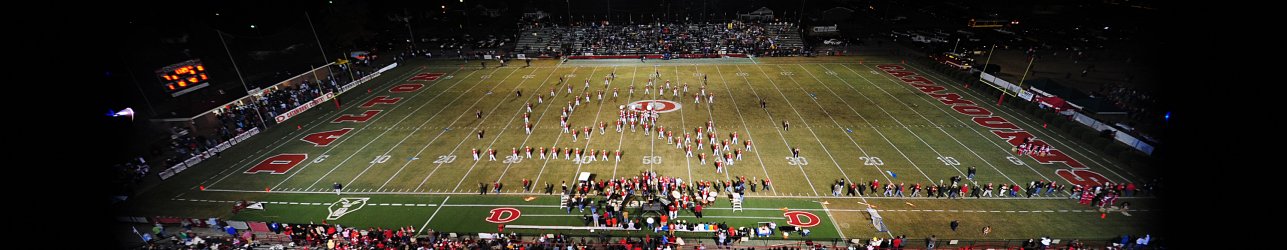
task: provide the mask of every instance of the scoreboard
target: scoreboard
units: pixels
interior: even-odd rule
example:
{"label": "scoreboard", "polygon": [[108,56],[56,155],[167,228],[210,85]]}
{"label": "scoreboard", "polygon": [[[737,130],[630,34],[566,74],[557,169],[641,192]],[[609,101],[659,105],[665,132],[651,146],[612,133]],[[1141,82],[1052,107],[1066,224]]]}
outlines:
{"label": "scoreboard", "polygon": [[174,97],[184,94],[209,86],[209,79],[206,69],[198,58],[170,65],[158,69],[156,73],[162,83],[162,90]]}

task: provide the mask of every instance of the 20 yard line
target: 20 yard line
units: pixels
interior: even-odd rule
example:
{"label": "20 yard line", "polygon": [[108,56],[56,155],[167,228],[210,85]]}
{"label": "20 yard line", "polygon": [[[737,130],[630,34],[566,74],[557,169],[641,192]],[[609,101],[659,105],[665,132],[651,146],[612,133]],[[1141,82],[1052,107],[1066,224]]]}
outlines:
{"label": "20 yard line", "polygon": [[[430,177],[432,177],[441,166],[446,163],[437,163],[428,175],[426,175],[414,190],[420,190]],[[463,139],[452,149],[447,154],[452,154],[457,151],[464,142],[468,141],[468,135],[466,135],[464,139]],[[466,113],[462,112],[449,126],[456,123],[459,119],[463,117]],[[469,107],[471,108],[477,105],[483,98],[479,98]],[[435,138],[441,136],[447,132],[447,130],[442,130]],[[533,72],[537,71],[534,68]],[[478,125],[481,126],[481,121]],[[508,79],[509,75],[505,78]],[[499,82],[498,84],[497,86],[499,86]],[[553,97],[550,98],[553,99]],[[575,67],[574,70],[575,72]],[[552,105],[554,104],[549,104]]]}
{"label": "20 yard line", "polygon": [[[928,119],[917,111],[914,111],[921,117],[932,124],[939,127],[938,129],[949,136],[960,145],[968,150],[977,157],[1003,176],[1012,183],[1018,183],[1003,172],[996,166],[989,162],[969,147],[965,145],[954,136],[949,134],[940,126],[936,123]],[[995,142],[992,138],[987,137],[973,129],[969,129],[985,141],[989,142],[1003,151],[1005,155],[1010,156],[1010,151],[1006,148],[1002,147]],[[944,114],[950,117],[954,117],[952,113],[949,113],[944,109],[935,103],[925,98],[920,98],[930,106],[932,106]],[[1030,166],[1026,166],[1031,170],[1042,178],[1048,180],[1049,178]],[[952,119],[962,125],[969,126],[959,119],[958,119]],[[875,86],[875,83],[860,75],[860,77]],[[905,106],[910,107],[907,103],[900,101]],[[879,89],[888,94],[884,89],[877,86]],[[894,80],[884,77],[888,80]]]}
{"label": "20 yard line", "polygon": [[[444,133],[448,130],[444,129],[439,134],[434,137],[421,148],[417,152],[412,158],[413,159],[417,158]],[[413,162],[409,160],[401,166],[398,171],[397,171],[380,186],[377,190],[383,189],[386,185],[398,176],[406,167]],[[449,107],[471,90],[481,84],[475,84],[474,86],[467,90],[463,92],[446,105],[443,105],[443,107]],[[448,109],[439,109],[433,116],[428,119],[417,128],[417,130],[425,124],[434,117],[435,117],[443,111]],[[450,125],[454,123],[462,117],[463,117],[465,113],[461,113],[457,118],[447,125]],[[474,73],[464,76],[467,78],[473,74]],[[410,133],[409,133],[407,137],[410,137]],[[387,156],[388,152],[385,153]],[[389,150],[392,151],[392,148]],[[353,179],[356,180],[356,177]]]}
{"label": "20 yard line", "polygon": [[[331,144],[321,155],[325,155],[333,150],[340,148],[338,146],[352,138],[359,132],[361,132],[382,118],[389,115],[380,115],[363,123],[362,127],[357,129],[348,136],[344,136],[338,141]],[[316,161],[309,161],[298,169],[293,169],[294,172],[272,187],[271,189],[276,189],[311,166]],[[364,145],[343,161],[335,166],[340,166],[346,161],[350,159],[364,148],[376,140],[374,139],[371,141]],[[421,91],[407,98],[409,100],[416,98],[421,94],[428,91]],[[397,108],[403,107],[403,105],[398,105],[386,110],[387,112],[391,112]],[[431,101],[436,98],[442,94],[430,98]],[[381,135],[388,132],[389,131],[381,132]],[[417,73],[422,71],[416,71]]]}
{"label": "20 yard line", "polygon": [[[454,193],[465,180],[476,166],[478,165],[479,161],[475,161],[463,176],[461,176],[461,179],[453,190]],[[508,130],[509,126],[503,125],[502,130],[494,136],[494,138],[488,145],[489,149],[494,147],[495,142],[502,138],[503,133]],[[517,114],[526,109],[526,105],[517,109],[514,114],[511,114],[511,119],[504,124],[508,124],[513,122],[513,120],[517,118]],[[495,113],[496,110],[504,104],[504,102],[498,102],[497,105],[488,113]],[[517,90],[522,87],[522,83],[526,82],[527,78],[525,78],[518,83],[513,90]],[[479,122],[477,126],[480,126],[492,115],[489,115]],[[526,100],[530,102],[532,96],[530,95]],[[546,83],[541,83],[540,87],[536,88],[544,87]],[[533,69],[532,73],[536,73],[537,69]],[[467,136],[462,142],[468,140]],[[508,76],[504,79],[508,80]],[[498,82],[497,86],[499,86]]]}
{"label": "20 yard line", "polygon": [[[856,110],[842,98],[830,91],[829,87],[826,87],[827,84],[823,82],[801,65],[801,70],[807,73],[816,80],[816,81],[830,92],[857,114]],[[812,102],[822,110],[825,116],[826,115],[839,129],[841,126],[831,114],[818,102],[816,98],[811,98]],[[852,136],[847,133],[843,133],[862,153],[866,157],[871,157],[864,148],[857,143]],[[891,178],[881,169],[879,165],[874,165],[878,171],[879,175],[887,179],[887,182],[893,183]],[[801,91],[806,91],[801,84],[793,78],[791,78],[793,81]],[[779,66],[778,66],[780,70],[784,70]],[[861,117],[861,113],[857,115]]]}
{"label": "20 yard line", "polygon": [[[1000,171],[995,165],[988,161],[972,149],[960,141],[953,135],[949,133],[936,123],[930,120],[918,111],[914,109],[909,105],[901,100],[895,98],[892,94],[865,77],[859,75],[859,77],[863,79],[887,95],[895,99],[899,103],[911,110],[918,116],[932,125],[937,126],[939,130],[968,151],[970,152],[986,164],[991,167],[1012,183],[1018,183],[1004,173]],[[841,65],[852,72],[856,73],[857,72],[847,66]],[[881,74],[881,76],[889,80],[886,74]],[[971,180],[971,182],[978,186],[976,181]],[[955,169],[960,172],[959,168],[953,167]],[[989,140],[985,136],[984,140]],[[1006,151],[1006,155],[1008,155],[1008,151]],[[931,103],[931,106],[936,106]]]}
{"label": "20 yard line", "polygon": [[[338,169],[345,163],[361,152],[367,147],[380,139],[384,135],[394,130],[385,130],[347,157],[330,170],[324,174],[306,188],[311,188]],[[391,126],[395,126],[409,118],[418,111],[439,97],[440,97],[447,92],[440,92],[429,100],[424,102],[409,114],[400,119]],[[372,121],[366,122],[367,126],[384,117],[391,116],[386,114],[375,117]],[[410,98],[413,98],[428,91],[419,91]],[[287,180],[282,180],[277,186],[284,184]],[[331,147],[327,152],[336,148],[337,147]],[[353,138],[347,136],[344,139]],[[296,174],[297,174],[303,171],[297,171]],[[459,82],[454,86],[459,85]],[[291,177],[295,176],[293,173]]]}

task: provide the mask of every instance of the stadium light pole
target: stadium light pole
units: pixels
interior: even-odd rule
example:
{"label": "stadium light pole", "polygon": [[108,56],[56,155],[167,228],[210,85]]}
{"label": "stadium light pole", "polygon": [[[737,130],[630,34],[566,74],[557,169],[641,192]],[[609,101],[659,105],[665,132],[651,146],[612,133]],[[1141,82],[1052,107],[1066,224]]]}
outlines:
{"label": "stadium light pole", "polygon": [[[228,55],[230,60],[239,79],[248,95],[253,95],[249,90],[248,86],[245,81],[237,65],[233,56],[228,48],[220,30],[215,29],[225,50]],[[262,114],[259,110],[259,104],[255,102],[255,107],[253,108],[256,112],[256,116],[260,122],[260,126],[266,128],[266,124],[263,119]],[[253,102],[256,100],[251,100]]]}

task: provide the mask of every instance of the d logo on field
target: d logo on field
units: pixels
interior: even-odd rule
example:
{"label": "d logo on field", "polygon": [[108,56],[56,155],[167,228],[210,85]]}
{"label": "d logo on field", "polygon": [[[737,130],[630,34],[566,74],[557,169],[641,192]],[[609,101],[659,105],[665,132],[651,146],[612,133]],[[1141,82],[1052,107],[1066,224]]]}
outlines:
{"label": "d logo on field", "polygon": [[515,208],[504,207],[500,208],[496,208],[491,210],[489,216],[485,220],[492,223],[507,223],[513,221],[517,219],[521,216],[521,211]]}
{"label": "d logo on field", "polygon": [[[816,215],[808,212],[800,211],[788,211],[783,214],[788,220],[787,224],[803,228],[817,226],[821,222],[819,217]],[[800,217],[804,216],[809,222],[802,222]]]}
{"label": "d logo on field", "polygon": [[682,108],[682,104],[673,101],[663,100],[644,100],[640,101],[633,102],[627,105],[627,108],[637,111],[649,111],[649,107],[651,106],[652,110],[659,113],[663,113],[675,111]]}

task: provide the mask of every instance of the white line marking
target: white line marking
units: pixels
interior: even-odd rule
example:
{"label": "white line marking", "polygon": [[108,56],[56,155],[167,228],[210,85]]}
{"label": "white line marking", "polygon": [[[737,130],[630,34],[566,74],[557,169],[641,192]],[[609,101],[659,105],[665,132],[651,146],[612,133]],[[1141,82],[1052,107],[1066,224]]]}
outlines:
{"label": "white line marking", "polygon": [[[393,124],[392,126],[397,126],[402,124],[407,119],[418,113],[421,109],[431,103],[439,97],[440,97],[447,92],[440,92],[429,100],[424,102],[409,114],[404,117]],[[356,155],[360,152],[367,146],[382,138],[386,134],[393,130],[386,130],[366,145],[354,152],[354,154],[347,158],[330,171],[338,169],[345,162],[354,155]],[[387,155],[408,139],[415,133],[409,133],[383,153],[380,155]],[[371,163],[365,168],[351,179],[348,183],[344,184],[347,186],[351,185],[366,172],[367,172],[372,167],[379,163]],[[434,115],[422,122],[420,126],[426,124],[440,113],[444,109],[439,109],[439,112],[434,113]],[[315,185],[331,173],[332,172],[327,172],[310,186],[310,188]],[[478,86],[480,84],[475,84],[465,91],[467,92]],[[453,99],[453,102],[463,96],[462,94]],[[431,92],[427,90],[422,90],[422,92]],[[461,84],[456,84],[451,87],[453,87]],[[472,75],[476,71],[469,73]],[[419,95],[420,91],[416,94]]]}
{"label": "white line marking", "polygon": [[[436,172],[444,163],[438,163],[433,169],[430,173],[423,178],[421,183],[413,190],[419,190],[426,183],[429,178],[433,176]],[[463,117],[464,117],[467,112],[462,112],[456,119],[451,122],[448,126],[458,129],[463,129],[463,127],[455,126],[449,126],[453,125]],[[449,155],[452,152],[456,152],[464,142],[468,140],[469,136],[470,135],[466,135],[465,138],[452,149],[449,151]],[[478,98],[469,108],[463,109],[466,110],[471,109],[479,103],[483,98]],[[447,132],[447,130],[442,130],[439,134],[435,136],[433,140],[437,140],[437,138],[441,136]],[[493,74],[500,69],[498,68],[488,75]],[[514,73],[512,71],[509,76],[507,74],[506,79]],[[494,89],[500,85],[498,84],[491,89]],[[426,144],[425,148],[427,148],[429,144]],[[420,150],[423,151],[424,147]],[[478,85],[483,85],[479,83]],[[481,125],[481,121],[479,124]]]}
{"label": "white line marking", "polygon": [[[363,123],[362,127],[348,135],[341,138],[340,141],[333,143],[321,154],[326,154],[333,150],[337,149],[339,145],[349,140],[349,139],[357,137],[355,134],[361,132],[382,118],[389,115],[381,115]],[[363,149],[379,139],[378,138],[388,132],[387,130],[377,135],[376,139],[373,139],[354,152],[339,163],[325,174],[306,188],[311,188],[336,169],[337,169]],[[311,166],[314,162],[310,161],[298,169],[292,169],[293,173],[282,180],[276,185],[273,188],[279,187]],[[419,91],[410,97],[406,98],[406,100],[410,100],[419,96],[419,95],[429,91]],[[386,110],[392,112],[393,110],[405,106],[401,104],[396,104],[398,105]],[[435,99],[442,94],[440,92],[439,94],[430,99],[431,100]],[[458,81],[457,84],[451,85],[454,86],[460,85]],[[421,70],[417,70],[416,73],[422,72]],[[424,107],[423,103],[420,107]],[[402,119],[405,120],[406,116]]]}
{"label": "white line marking", "polygon": [[[557,106],[552,103],[548,104],[545,104],[540,115],[535,122],[532,123],[533,128],[542,121],[546,113],[551,106]],[[501,181],[507,172],[515,163],[506,163],[506,166],[496,181],[499,182]],[[541,83],[541,87],[544,87],[544,84],[548,82],[550,78],[559,71],[555,70],[550,73]],[[532,134],[527,134],[524,139],[518,146],[526,146],[529,139],[531,138]],[[534,89],[534,93],[540,93],[541,90],[539,86],[537,89]],[[535,186],[537,182],[534,181],[531,183]],[[531,97],[526,100],[530,103]],[[522,109],[526,109],[525,105],[524,107],[519,108]],[[575,72],[576,68],[574,68],[573,73]],[[513,118],[511,118],[511,122],[513,122]],[[593,76],[593,70],[591,74]],[[519,113],[522,113],[521,109]]]}
{"label": "white line marking", "polygon": [[[692,168],[691,159],[687,157],[684,157],[686,165],[688,177],[689,180],[693,180],[692,173]],[[687,131],[686,120],[683,114],[684,114],[682,107],[679,111],[679,115],[681,119],[680,131]],[[680,73],[679,72],[678,65],[676,65],[673,73],[671,74],[675,75],[676,84],[681,84],[681,81],[679,77]],[[725,171],[724,171],[727,180],[728,178],[727,172],[728,173],[731,168],[725,167]],[[661,93],[663,91],[660,89],[656,92],[660,93],[664,98],[665,93]],[[715,120],[713,115],[709,116],[711,121]],[[710,109],[710,104],[707,103],[708,114]],[[650,155],[656,155],[655,152]],[[656,165],[656,163],[649,165]]]}
{"label": "white line marking", "polygon": [[[619,133],[619,139],[618,146],[615,150],[620,151],[624,141],[624,129],[623,132]],[[637,77],[637,71],[638,67],[632,67],[631,80],[631,84],[633,87],[634,81]],[[612,178],[616,179],[618,167],[621,161],[614,161],[613,171]],[[629,101],[629,92],[628,94],[627,101]],[[541,169],[544,170],[544,164]],[[539,173],[538,176],[539,179]]]}
{"label": "white line marking", "polygon": [[[768,74],[760,67],[756,67],[770,82],[774,87],[775,90],[782,96],[784,100],[805,126],[806,128],[817,141],[819,145],[828,156],[844,178],[851,183],[853,183],[853,181],[838,163],[822,141],[812,129],[807,121],[798,111],[794,105],[776,84]],[[817,102],[816,98],[810,98],[824,113],[826,115],[838,126],[840,126],[838,122],[825,110],[821,104]],[[795,79],[794,77],[787,77],[799,87],[802,92],[806,92]],[[849,138],[854,144],[855,146],[859,146],[847,132],[845,136]],[[833,219],[833,225],[835,225],[838,233],[840,231]],[[893,237],[892,232],[887,232],[889,236]],[[860,196],[860,197],[865,203],[866,199]],[[802,170],[803,173],[803,166],[799,166]],[[862,150],[860,145],[858,149]]]}
{"label": "white line marking", "polygon": [[439,206],[431,216],[422,226],[417,232],[417,235],[424,231],[430,221],[432,221],[435,216],[436,218],[436,214],[440,211],[442,207],[446,205],[447,201],[451,198],[448,195],[442,202]]}
{"label": "white line marking", "polygon": [[[481,161],[475,161],[470,167],[465,174],[460,177],[461,179],[453,190],[454,193],[466,179],[472,171]],[[495,142],[499,140],[508,128],[506,125],[501,131],[494,136],[493,140],[488,144],[488,148],[494,148]],[[497,109],[498,109],[506,102],[497,102],[496,106],[487,113],[491,114],[495,114]],[[518,90],[527,79],[526,78],[521,80],[511,91]],[[478,122],[478,126],[482,126],[485,121],[494,115],[488,115]],[[516,118],[516,114],[526,107],[521,107],[516,110],[515,115],[511,115],[510,123]],[[513,73],[512,71],[511,74],[506,76],[501,82],[508,80]],[[470,140],[468,136],[462,140],[462,142]],[[529,95],[529,101],[532,96]],[[536,70],[532,70],[533,74]],[[499,82],[496,86],[500,86]],[[541,86],[545,86],[543,82]],[[479,98],[480,102],[483,98]],[[513,71],[517,72],[517,70]]]}
{"label": "white line marking", "polygon": [[[591,126],[593,126],[599,122],[599,118],[601,114],[602,108],[604,105],[600,102],[598,109],[595,114],[595,120],[590,123]],[[577,170],[571,173],[573,174],[572,178],[575,179],[577,174],[579,174],[581,169],[587,162],[583,161],[579,161],[577,164]],[[590,141],[591,136],[587,135],[585,141],[584,152],[589,150]],[[594,67],[588,77],[594,77],[595,73],[599,67]],[[588,94],[590,90],[585,89],[583,93]],[[570,115],[569,113],[569,120],[571,120]],[[613,72],[615,72],[615,68],[613,68]],[[563,137],[561,133],[559,137]]]}
{"label": "white line marking", "polygon": [[[983,162],[999,173],[1013,184],[1017,182],[1011,178],[990,161],[980,155],[970,147],[966,145],[953,135],[942,128],[938,126],[938,130],[956,142],[963,148],[970,152]],[[869,79],[860,75],[860,77],[890,97],[895,99],[905,107],[912,111],[924,120],[937,127],[939,124],[927,118],[917,110],[913,108],[904,100],[896,98],[892,94]],[[931,102],[924,93],[918,93],[921,91],[915,91],[912,95],[922,96],[922,100],[926,101],[928,106],[932,106],[946,115],[950,117],[958,117],[959,114],[950,114],[936,103]],[[887,74],[881,74],[882,77],[898,85],[904,86],[904,91],[911,87],[893,79]],[[986,141],[994,143],[995,139],[984,136],[976,130],[970,129]],[[999,149],[1005,152],[1003,155],[1010,156],[1009,148],[1003,148],[997,145]],[[1048,180],[1050,179],[1029,166],[1027,166],[1044,179]],[[960,124],[966,125],[962,120],[953,118]],[[845,66],[849,70],[856,73],[856,71]],[[971,181],[977,186],[977,182]],[[954,166],[958,172],[961,171]]]}
{"label": "white line marking", "polygon": [[[1069,149],[1064,152],[1072,152],[1093,163],[1108,170],[1124,180],[1130,180],[1112,170],[1108,167],[1116,168],[1133,177],[1138,177],[1123,167],[1117,166],[1113,164],[1105,164],[1095,160],[1091,155],[1099,156],[1101,160],[1111,163],[1109,159],[1104,158],[1095,151],[1084,147],[1075,140],[1066,137],[1060,133],[1054,132],[1048,132],[1040,129],[1030,130],[1023,130],[1032,133],[1038,133],[1047,138],[1053,138],[1057,137],[1063,140],[1074,141],[1069,143],[1058,140],[1042,140],[1048,143],[1056,143],[1060,145],[1062,149]],[[998,106],[989,102],[978,106],[995,108],[990,110],[1004,114],[1015,119],[1010,122],[1022,122],[1024,126],[1032,127],[1036,127],[1035,118],[1025,114],[1013,114],[1004,107]],[[932,78],[941,83],[945,78],[938,76],[937,72],[932,72],[919,69],[909,64],[904,64],[909,68],[922,72],[926,76]],[[950,84],[941,84],[939,85],[950,87],[960,93],[980,100],[984,100],[983,98],[972,91],[967,91]],[[1080,150],[1071,148],[1077,146]]]}
{"label": "white line marking", "polygon": [[[733,106],[747,134],[747,140],[753,140],[754,137],[738,105],[731,89],[718,66],[715,66],[721,82],[725,86],[726,92],[729,93],[728,99],[733,102]],[[754,153],[758,161],[761,166],[766,178],[772,180],[770,177],[766,167],[758,150],[752,147],[752,151],[746,153]],[[776,187],[770,190],[776,195],[778,195]]]}
{"label": "white line marking", "polygon": [[[816,188],[808,176],[803,169],[803,166],[797,165],[812,191],[815,196],[818,195]],[[743,80],[747,83],[748,89],[751,89],[753,94],[759,99],[763,99],[754,88],[749,80],[746,76],[742,76]],[[775,129],[773,130],[778,133],[788,150],[792,149],[791,148],[791,143],[787,141],[781,130]],[[766,108],[765,112],[766,116],[768,116],[771,122],[775,122],[776,120]],[[741,71],[740,66],[735,65],[739,72]]]}
{"label": "white line marking", "polygon": [[[830,93],[843,103],[856,115],[862,119],[864,123],[872,124],[859,112],[842,97],[828,87],[828,84],[823,82],[814,74],[802,66],[800,66],[802,71],[806,72]],[[848,133],[844,133],[848,138],[862,153],[864,157],[873,157],[862,147]],[[813,102],[818,105],[827,117],[831,119],[838,129],[842,127],[829,112],[822,108],[822,106],[814,97]],[[886,179],[888,183],[893,183],[892,180],[885,170],[884,170],[878,165],[873,165],[879,172],[878,174]],[[890,145],[901,154],[901,150],[890,141]],[[883,138],[888,142],[889,142],[888,138],[885,138],[883,134],[878,131],[880,130],[874,130]],[[908,160],[911,164],[919,170],[919,167],[915,165],[916,164],[909,159]],[[799,87],[803,91],[803,86]],[[840,78],[837,74],[836,78]],[[795,83],[799,86],[798,82]],[[923,170],[922,173],[924,175]]]}
{"label": "white line marking", "polygon": [[[279,138],[276,142],[268,144],[271,145],[279,142],[281,143],[266,152],[256,157],[248,157],[226,168],[214,176],[216,176],[230,170],[237,170],[247,168],[245,167],[235,167],[248,160],[259,159],[263,158],[272,152],[294,140],[286,140],[295,137],[296,132],[302,134],[313,129],[322,124],[327,124],[322,122],[324,120],[330,120],[336,118],[330,118],[328,119],[316,119],[305,125],[310,125],[308,129],[303,129],[292,132],[288,132],[287,136]],[[419,70],[412,70],[388,81],[384,84],[375,86],[379,89],[398,82],[408,76],[420,72]],[[237,173],[237,171],[232,171],[214,182],[204,186],[212,187],[233,174]],[[376,94],[377,93],[366,93],[366,95],[361,95],[359,91],[359,100],[365,99]],[[351,105],[348,107],[343,109],[342,111],[347,111],[359,105]],[[338,112],[335,117],[339,117],[344,112]],[[203,183],[210,180],[206,179]],[[266,130],[262,132],[267,132]]]}
{"label": "white line marking", "polygon": [[[417,131],[418,131],[435,118],[446,109],[440,109],[428,118],[423,121],[420,125],[415,128],[415,131],[409,133],[401,140],[393,146],[382,155],[387,155],[413,135]],[[392,175],[378,188],[382,189],[408,166],[413,161],[408,160]],[[438,137],[436,136],[424,145],[418,152],[411,157],[413,158],[418,158],[428,146],[435,142]],[[457,96],[450,102],[443,107],[447,107],[454,103],[474,88],[472,86],[471,88]],[[348,182],[350,184],[358,179],[358,178],[375,164],[373,163]],[[462,78],[462,79],[466,79],[479,71],[474,71]],[[474,87],[476,87],[482,84],[475,84]],[[462,112],[461,116],[463,116]]]}

